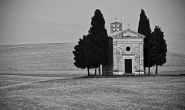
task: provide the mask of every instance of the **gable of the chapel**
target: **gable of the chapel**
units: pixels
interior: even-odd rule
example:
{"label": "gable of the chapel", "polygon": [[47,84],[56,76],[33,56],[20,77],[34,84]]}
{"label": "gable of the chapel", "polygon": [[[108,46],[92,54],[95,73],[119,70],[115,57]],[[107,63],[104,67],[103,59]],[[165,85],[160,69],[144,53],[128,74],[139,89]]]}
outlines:
{"label": "gable of the chapel", "polygon": [[128,29],[126,30],[113,33],[112,33],[109,35],[113,38],[130,38],[143,39],[145,36],[134,31],[130,29]]}

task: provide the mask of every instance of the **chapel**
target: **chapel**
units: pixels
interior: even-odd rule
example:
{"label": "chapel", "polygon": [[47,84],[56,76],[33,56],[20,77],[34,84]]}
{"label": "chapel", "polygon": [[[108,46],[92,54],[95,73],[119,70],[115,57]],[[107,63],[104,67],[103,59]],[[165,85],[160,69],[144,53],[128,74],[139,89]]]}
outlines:
{"label": "chapel", "polygon": [[144,38],[145,36],[134,31],[128,28],[126,30],[122,30],[122,23],[118,22],[114,22],[110,24],[109,45],[109,58],[108,63],[104,66],[102,66],[102,75],[128,75],[133,74],[135,75],[144,74],[144,51],[143,53]]}

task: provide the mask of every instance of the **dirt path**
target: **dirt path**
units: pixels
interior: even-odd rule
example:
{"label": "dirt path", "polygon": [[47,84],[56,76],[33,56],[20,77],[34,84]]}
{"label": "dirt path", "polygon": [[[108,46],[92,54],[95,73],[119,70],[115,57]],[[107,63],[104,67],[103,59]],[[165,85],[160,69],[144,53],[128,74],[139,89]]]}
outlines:
{"label": "dirt path", "polygon": [[[5,79],[10,78],[7,80],[11,80],[11,78],[15,78],[18,79],[18,77],[20,81],[21,80],[24,78],[29,78],[30,81],[24,81],[20,83],[14,84],[12,84],[5,86],[0,87],[0,89],[4,89],[13,87],[25,85],[38,82],[45,81],[53,80],[60,79],[66,79],[62,77],[40,77],[28,76],[24,76],[10,75],[1,75],[2,78],[2,76],[5,77],[7,78]],[[17,82],[17,81],[18,80],[14,81]]]}

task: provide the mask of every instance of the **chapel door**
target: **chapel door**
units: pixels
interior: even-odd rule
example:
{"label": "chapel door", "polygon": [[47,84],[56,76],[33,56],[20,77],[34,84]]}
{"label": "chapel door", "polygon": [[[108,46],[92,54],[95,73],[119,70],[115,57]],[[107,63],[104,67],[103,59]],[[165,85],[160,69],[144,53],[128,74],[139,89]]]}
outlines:
{"label": "chapel door", "polygon": [[132,73],[132,59],[125,59],[125,73]]}

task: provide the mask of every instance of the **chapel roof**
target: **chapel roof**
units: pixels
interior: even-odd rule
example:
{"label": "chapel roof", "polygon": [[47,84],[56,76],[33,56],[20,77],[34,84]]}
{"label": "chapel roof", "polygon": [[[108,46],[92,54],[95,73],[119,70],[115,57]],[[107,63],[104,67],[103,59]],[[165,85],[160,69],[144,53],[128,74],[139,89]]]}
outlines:
{"label": "chapel roof", "polygon": [[109,36],[113,38],[124,38],[122,39],[127,38],[145,38],[145,36],[128,28],[128,29],[122,31],[118,31],[113,33],[110,33]]}

